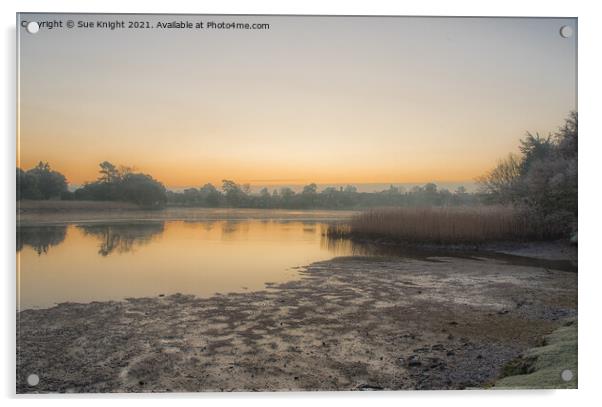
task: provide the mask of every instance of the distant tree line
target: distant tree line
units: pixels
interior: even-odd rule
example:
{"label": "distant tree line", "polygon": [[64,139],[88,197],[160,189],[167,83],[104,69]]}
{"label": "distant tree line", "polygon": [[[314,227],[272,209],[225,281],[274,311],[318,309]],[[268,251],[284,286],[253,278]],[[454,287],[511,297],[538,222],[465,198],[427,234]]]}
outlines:
{"label": "distant tree line", "polygon": [[328,187],[319,191],[315,183],[305,185],[299,193],[288,187],[269,190],[265,187],[257,193],[252,193],[249,184],[239,184],[231,180],[223,180],[220,188],[208,183],[199,188],[188,188],[181,192],[169,191],[159,182],[149,175],[135,172],[129,167],[117,167],[108,161],[100,163],[99,178],[95,181],[89,182],[72,192],[68,190],[67,180],[64,175],[51,169],[48,163],[41,162],[35,167],[27,171],[17,168],[17,199],[51,199],[74,200],[117,201],[131,202],[146,208],[161,208],[167,205],[197,207],[265,208],[308,209],[347,209],[368,208],[382,206],[439,206],[472,205],[480,203],[480,198],[477,194],[468,193],[463,186],[452,192],[446,189],[440,189],[434,182],[414,187],[407,191],[392,185],[387,189],[379,192],[359,192],[355,186],[349,185],[340,188]]}
{"label": "distant tree line", "polygon": [[578,116],[576,112],[571,112],[563,125],[556,133],[545,136],[528,133],[520,142],[520,155],[512,154],[500,161],[496,167],[478,180],[480,191],[486,203],[495,203],[510,204],[527,210],[531,219],[549,225],[554,225],[565,234],[575,233],[577,228],[578,202]]}
{"label": "distant tree line", "polygon": [[355,186],[351,185],[337,188],[333,187],[327,187],[320,191],[315,183],[305,185],[299,193],[288,187],[273,189],[264,188],[257,193],[251,193],[249,184],[238,184],[231,180],[224,180],[220,189],[211,184],[206,184],[199,188],[188,188],[181,192],[168,191],[168,201],[170,205],[181,206],[252,208],[271,209],[275,208],[296,209],[349,209],[368,208],[382,206],[432,206],[471,205],[479,203],[479,198],[476,194],[468,193],[464,187],[459,187],[456,191],[452,192],[446,189],[439,189],[436,184],[430,183],[421,186],[417,186],[407,191],[391,185],[388,189],[378,192],[359,192]]}
{"label": "distant tree line", "polygon": [[135,172],[129,167],[118,167],[106,161],[100,164],[100,176],[96,181],[90,182],[72,192],[68,190],[67,180],[64,175],[51,169],[50,164],[42,162],[27,171],[17,168],[17,199],[60,199],[126,201],[147,208],[161,208],[167,205],[202,207],[317,209],[354,209],[403,206],[466,206],[480,204],[497,204],[512,205],[526,210],[531,218],[543,223],[554,224],[567,233],[575,232],[577,225],[577,146],[578,126],[577,113],[572,112],[558,131],[545,137],[528,133],[520,143],[520,155],[512,154],[500,161],[494,169],[478,179],[479,191],[470,194],[463,186],[454,191],[439,188],[432,182],[406,191],[391,185],[388,189],[378,192],[359,192],[355,186],[350,185],[338,188],[328,187],[318,191],[317,185],[313,183],[304,186],[299,193],[288,187],[270,190],[265,188],[254,194],[248,184],[239,184],[231,180],[223,180],[220,188],[209,183],[197,188],[188,188],[181,192],[168,191],[164,185],[149,175]]}
{"label": "distant tree line", "polygon": [[48,163],[41,162],[35,167],[27,171],[17,168],[17,199],[31,199],[35,200],[46,199],[77,200],[115,201],[131,202],[145,208],[163,208],[167,202],[167,192],[163,184],[146,174],[136,173],[129,167],[118,168],[106,161],[100,164],[100,176],[96,181],[88,183],[72,192],[68,190],[67,180],[64,175],[51,169]]}

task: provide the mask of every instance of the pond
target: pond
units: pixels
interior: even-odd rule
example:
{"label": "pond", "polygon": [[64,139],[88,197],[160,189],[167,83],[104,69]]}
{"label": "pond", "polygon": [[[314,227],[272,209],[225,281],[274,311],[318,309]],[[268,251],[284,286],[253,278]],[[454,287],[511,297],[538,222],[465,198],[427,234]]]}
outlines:
{"label": "pond", "polygon": [[266,283],[280,283],[301,278],[300,269],[314,262],[331,259],[338,256],[390,256],[417,259],[432,263],[445,256],[478,259],[489,257],[508,264],[576,271],[576,266],[568,261],[544,260],[496,253],[433,249],[417,249],[405,246],[368,242],[354,242],[344,239],[330,239],[325,232],[329,225],[349,217],[350,213],[321,211],[187,210],[167,212],[117,213],[103,219],[100,213],[73,213],[43,214],[34,219],[21,220],[21,226],[17,228],[17,257],[18,309],[47,308],[63,302],[89,303],[95,301],[121,300],[131,297],[148,297],[181,293],[207,297],[217,294],[239,293],[266,289]]}
{"label": "pond", "polygon": [[261,219],[257,220],[149,221],[51,225],[41,226],[21,226],[17,232],[17,260],[19,292],[18,297],[19,309],[46,308],[62,302],[91,302],[182,293],[207,297],[217,293],[241,292],[264,289],[267,282],[277,283],[299,278],[298,268],[314,262],[353,253],[352,245],[341,242],[329,242],[324,235],[327,223],[320,221],[288,221]]}

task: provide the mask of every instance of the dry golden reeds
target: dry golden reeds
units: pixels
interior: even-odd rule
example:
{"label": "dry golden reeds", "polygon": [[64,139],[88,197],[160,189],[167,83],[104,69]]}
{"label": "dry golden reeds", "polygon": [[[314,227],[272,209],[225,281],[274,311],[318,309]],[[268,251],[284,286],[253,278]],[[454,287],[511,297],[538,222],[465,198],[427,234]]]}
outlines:
{"label": "dry golden reeds", "polygon": [[523,212],[512,207],[496,206],[480,206],[476,207],[413,207],[373,209],[354,216],[347,224],[335,226],[329,230],[329,235],[374,236],[388,237],[399,240],[418,243],[475,243],[497,241],[513,241],[539,238],[545,236],[545,232],[540,227],[529,221],[529,217]]}

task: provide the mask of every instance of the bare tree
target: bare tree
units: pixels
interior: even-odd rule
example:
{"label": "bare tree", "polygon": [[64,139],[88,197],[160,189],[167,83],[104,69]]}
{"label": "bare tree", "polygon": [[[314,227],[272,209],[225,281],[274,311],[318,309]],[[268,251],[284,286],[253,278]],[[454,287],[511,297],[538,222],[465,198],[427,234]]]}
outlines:
{"label": "bare tree", "polygon": [[520,180],[521,172],[521,158],[514,154],[509,154],[506,158],[499,161],[496,167],[483,176],[476,179],[479,186],[479,191],[492,197],[494,201],[502,203],[511,203],[515,198],[515,188]]}

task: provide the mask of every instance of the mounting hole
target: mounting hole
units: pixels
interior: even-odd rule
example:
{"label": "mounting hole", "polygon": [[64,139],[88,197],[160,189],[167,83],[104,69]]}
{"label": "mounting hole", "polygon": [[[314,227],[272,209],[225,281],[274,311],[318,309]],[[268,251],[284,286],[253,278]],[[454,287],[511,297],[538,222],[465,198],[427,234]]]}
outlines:
{"label": "mounting hole", "polygon": [[573,378],[573,373],[570,369],[566,369],[561,372],[561,377],[563,381],[568,382],[572,380]]}
{"label": "mounting hole", "polygon": [[29,386],[35,386],[38,384],[40,380],[38,375],[36,374],[30,374],[27,378],[27,382]]}
{"label": "mounting hole", "polygon": [[573,34],[573,29],[571,26],[565,25],[560,28],[560,35],[564,38],[568,38],[572,36]]}
{"label": "mounting hole", "polygon": [[38,23],[34,21],[32,21],[27,24],[26,29],[30,34],[35,34],[39,31],[40,27]]}

